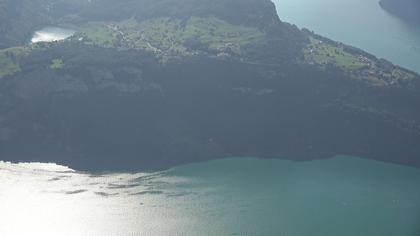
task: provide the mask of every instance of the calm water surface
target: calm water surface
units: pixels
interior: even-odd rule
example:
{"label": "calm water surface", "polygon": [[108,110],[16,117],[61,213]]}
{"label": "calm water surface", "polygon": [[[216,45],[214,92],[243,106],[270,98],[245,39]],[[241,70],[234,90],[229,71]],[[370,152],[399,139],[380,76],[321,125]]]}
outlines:
{"label": "calm water surface", "polygon": [[418,236],[420,232],[420,169],[406,167],[349,157],[337,157],[333,159],[298,163],[289,161],[246,159],[228,159],[176,167],[167,171],[152,173],[128,173],[96,175],[76,172],[61,166],[41,164],[20,164],[0,163],[0,235],[254,235],[323,236],[330,235],[351,236],[358,235],[381,236]]}
{"label": "calm water surface", "polygon": [[304,27],[313,30],[317,33],[331,38],[363,49],[379,57],[385,58],[397,64],[419,72],[420,72],[420,27],[416,27],[408,25],[392,15],[383,10],[378,4],[379,0],[272,0],[276,5],[279,15],[282,20],[296,24],[300,28]]}
{"label": "calm water surface", "polygon": [[[360,235],[379,236],[420,236],[420,169],[412,168],[356,158],[340,156],[333,159],[298,163],[289,161],[246,159],[228,159],[177,167],[164,172],[148,173],[117,173],[97,175],[78,172],[65,167],[52,164],[15,164],[0,162],[0,235],[255,235],[298,236],[304,235],[319,236],[333,235],[348,236]],[[318,33],[355,46],[409,68],[420,72],[420,30],[409,26],[382,10],[377,4],[378,0],[275,0],[281,19],[313,30]],[[60,28],[48,27],[34,33],[32,42],[61,40],[73,35],[74,31]]]}
{"label": "calm water surface", "polygon": [[34,32],[31,39],[31,43],[46,42],[50,42],[62,40],[72,36],[75,32],[74,30],[56,27],[46,27],[41,29]]}

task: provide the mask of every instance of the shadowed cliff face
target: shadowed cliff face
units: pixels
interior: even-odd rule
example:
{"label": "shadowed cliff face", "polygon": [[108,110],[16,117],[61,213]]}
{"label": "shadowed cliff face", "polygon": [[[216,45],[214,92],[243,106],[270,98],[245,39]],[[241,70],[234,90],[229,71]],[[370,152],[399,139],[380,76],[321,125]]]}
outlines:
{"label": "shadowed cliff face", "polygon": [[25,41],[29,36],[34,27],[38,24],[42,24],[47,22],[48,17],[43,16],[46,12],[40,6],[39,1],[24,1],[4,0],[0,0],[0,49],[12,46],[15,46]]}
{"label": "shadowed cliff face", "polygon": [[410,23],[418,26],[420,23],[420,2],[416,0],[381,0],[380,3],[381,7],[382,7],[389,12],[405,20]]}
{"label": "shadowed cliff face", "polygon": [[63,24],[76,22],[81,20],[78,14],[81,10],[89,6],[92,1],[82,0],[0,0],[0,49],[14,46],[18,46],[28,42],[30,35],[36,30],[47,25],[56,24]]}
{"label": "shadowed cliff face", "polygon": [[165,17],[187,18],[192,15],[197,16],[215,16],[222,19],[236,24],[251,25],[265,27],[275,24],[279,22],[274,5],[271,1],[261,0],[233,0],[229,1],[221,0],[181,0],[177,1],[173,0],[142,0],[138,1],[128,0],[124,0],[116,2],[111,0],[98,0],[93,2],[91,6],[83,10],[81,15],[87,18],[94,18],[101,20],[113,18],[118,19],[127,17],[127,15],[134,16],[138,19],[143,20],[148,18]]}
{"label": "shadowed cliff face", "polygon": [[[0,128],[0,155],[6,160],[53,161],[81,169],[160,169],[187,162],[232,156],[252,156],[301,160],[330,157],[339,153],[356,155],[420,167],[418,157],[420,136],[415,127],[404,127],[405,123],[393,120],[396,113],[400,119],[414,118],[419,121],[419,113],[411,107],[418,104],[418,93],[401,88],[370,88],[347,78],[341,72],[333,70],[327,72],[297,64],[257,65],[214,58],[198,57],[159,64],[153,54],[134,52],[118,52],[111,49],[92,48],[84,46],[72,46],[71,51],[65,46],[59,46],[48,53],[36,54],[27,59],[28,66],[25,72],[1,81],[2,109]],[[41,64],[49,61],[49,55],[66,55],[65,62],[72,66],[58,71],[52,71]]]}
{"label": "shadowed cliff face", "polygon": [[0,50],[0,59],[4,66],[0,70],[0,157],[5,160],[55,162],[83,170],[160,169],[183,163],[232,156],[251,156],[300,160],[330,157],[339,154],[347,154],[420,167],[420,113],[417,108],[420,104],[420,88],[418,75],[354,48],[330,40],[279,21],[272,2],[263,0],[233,1],[181,0],[186,3],[177,5],[174,1],[120,1],[96,0],[72,10],[78,14],[60,20],[74,23],[79,30],[74,37],[64,41]]}

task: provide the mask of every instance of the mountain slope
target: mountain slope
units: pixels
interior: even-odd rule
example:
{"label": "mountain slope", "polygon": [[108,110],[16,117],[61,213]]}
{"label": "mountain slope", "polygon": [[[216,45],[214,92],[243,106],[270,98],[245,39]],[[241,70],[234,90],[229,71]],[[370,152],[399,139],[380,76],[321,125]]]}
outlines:
{"label": "mountain slope", "polygon": [[5,160],[57,162],[81,169],[113,170],[118,169],[161,169],[181,163],[233,156],[255,156],[269,158],[286,158],[298,160],[329,157],[339,154],[348,154],[420,167],[420,113],[417,108],[420,104],[420,90],[419,75],[357,49],[331,40],[280,21],[271,2],[264,0],[233,1],[183,0],[140,1],[127,0],[121,1],[95,0],[72,8],[72,17],[55,16],[51,14],[51,22],[60,22],[77,29],[77,33],[68,40],[50,43],[42,43],[0,50],[0,156]]}

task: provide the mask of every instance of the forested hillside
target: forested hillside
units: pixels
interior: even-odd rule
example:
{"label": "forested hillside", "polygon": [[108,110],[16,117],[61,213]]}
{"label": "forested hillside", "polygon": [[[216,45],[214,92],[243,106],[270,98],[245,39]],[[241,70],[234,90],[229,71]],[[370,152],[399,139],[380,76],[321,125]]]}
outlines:
{"label": "forested hillside", "polygon": [[[176,0],[124,0],[120,1],[100,0],[74,2],[45,0],[47,14],[41,17],[18,13],[13,21],[1,23],[4,33],[30,18],[34,26],[45,22],[56,25],[65,25],[76,30],[75,35],[62,41],[48,43],[26,44],[12,33],[2,34],[0,40],[7,48],[0,50],[0,155],[4,160],[54,162],[82,169],[160,169],[182,163],[232,156],[250,156],[301,160],[331,157],[338,154],[347,154],[420,167],[420,80],[419,75],[361,50],[329,39],[280,21],[271,1],[265,0],[182,0],[182,5]],[[16,6],[26,1],[16,0],[2,7]]]}

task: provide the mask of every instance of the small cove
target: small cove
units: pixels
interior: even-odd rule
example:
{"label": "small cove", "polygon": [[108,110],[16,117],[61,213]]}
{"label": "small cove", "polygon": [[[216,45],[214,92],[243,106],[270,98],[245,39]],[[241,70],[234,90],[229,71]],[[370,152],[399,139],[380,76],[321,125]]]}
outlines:
{"label": "small cove", "polygon": [[50,42],[63,40],[72,36],[76,31],[71,29],[64,28],[58,27],[45,27],[35,31],[31,37],[30,41],[31,43],[46,42]]}

